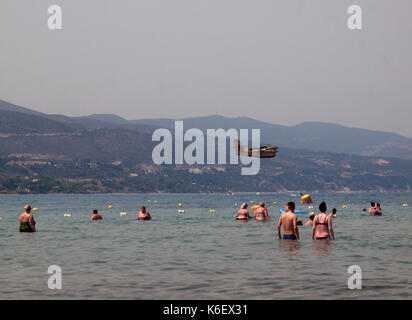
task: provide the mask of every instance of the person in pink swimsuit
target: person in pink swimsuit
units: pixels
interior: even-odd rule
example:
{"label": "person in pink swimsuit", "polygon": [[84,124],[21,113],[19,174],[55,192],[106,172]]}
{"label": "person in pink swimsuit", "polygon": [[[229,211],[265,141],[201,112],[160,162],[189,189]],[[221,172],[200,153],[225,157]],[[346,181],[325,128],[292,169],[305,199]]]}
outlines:
{"label": "person in pink swimsuit", "polygon": [[321,213],[315,217],[313,221],[312,236],[312,240],[316,240],[331,239],[335,240],[331,217],[326,214],[327,209],[326,204],[327,203],[323,202],[319,205],[319,209]]}

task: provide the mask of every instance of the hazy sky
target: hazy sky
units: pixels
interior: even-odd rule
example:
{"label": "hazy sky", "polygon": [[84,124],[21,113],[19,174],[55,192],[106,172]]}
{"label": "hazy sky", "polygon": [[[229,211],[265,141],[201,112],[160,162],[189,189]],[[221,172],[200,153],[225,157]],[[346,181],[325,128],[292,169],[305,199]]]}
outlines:
{"label": "hazy sky", "polygon": [[[320,121],[338,123],[349,126],[397,132],[412,138],[411,111],[412,103],[412,0],[406,0],[321,0],[67,0],[0,0],[0,99],[47,113],[60,113],[68,115],[83,115],[95,113],[114,113],[129,119],[161,117],[176,118],[217,114],[228,116],[247,116],[273,123],[291,125],[306,121]],[[350,31],[347,26],[347,7],[352,4],[361,5],[363,12],[363,31]],[[63,12],[63,30],[52,31],[47,28],[47,7],[53,4],[61,5]]]}

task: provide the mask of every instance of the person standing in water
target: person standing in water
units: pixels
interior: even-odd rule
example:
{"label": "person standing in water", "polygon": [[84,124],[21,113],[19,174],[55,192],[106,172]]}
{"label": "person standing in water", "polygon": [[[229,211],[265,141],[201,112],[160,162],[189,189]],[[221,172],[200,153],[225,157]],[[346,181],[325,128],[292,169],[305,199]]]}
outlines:
{"label": "person standing in water", "polygon": [[267,214],[267,209],[264,202],[260,202],[259,205],[259,207],[255,210],[254,217],[257,220],[264,220],[269,219],[268,212]]}
{"label": "person standing in water", "polygon": [[278,238],[282,240],[281,233],[281,229],[283,226],[283,239],[286,240],[299,240],[299,234],[297,216],[294,212],[295,208],[295,203],[291,201],[286,204],[285,208],[286,212],[282,214],[281,215],[278,222],[277,228],[278,234]]}
{"label": "person standing in water", "polygon": [[144,206],[142,206],[141,209],[138,214],[138,220],[151,220],[151,218],[150,213],[146,211],[146,207]]}
{"label": "person standing in water", "polygon": [[21,214],[21,215],[19,219],[19,231],[22,232],[36,232],[35,223],[33,215],[31,213],[31,207],[30,205],[26,205],[24,208],[25,212]]}
{"label": "person standing in water", "polygon": [[333,207],[332,212],[329,216],[333,218],[336,218],[337,216],[337,210],[338,209],[334,208]]}
{"label": "person standing in water", "polygon": [[248,204],[246,203],[242,203],[242,204],[239,211],[238,212],[234,217],[238,220],[247,220],[251,218],[253,218],[249,215],[249,211],[247,210]]}
{"label": "person standing in water", "polygon": [[98,210],[96,209],[93,210],[93,215],[91,216],[91,220],[101,220],[103,219],[101,215],[99,213],[98,215]]}
{"label": "person standing in water", "polygon": [[327,209],[326,204],[327,203],[323,202],[319,205],[319,209],[321,213],[314,218],[312,232],[312,240],[315,240],[315,236],[317,240],[330,239],[335,239],[331,216],[326,214]]}

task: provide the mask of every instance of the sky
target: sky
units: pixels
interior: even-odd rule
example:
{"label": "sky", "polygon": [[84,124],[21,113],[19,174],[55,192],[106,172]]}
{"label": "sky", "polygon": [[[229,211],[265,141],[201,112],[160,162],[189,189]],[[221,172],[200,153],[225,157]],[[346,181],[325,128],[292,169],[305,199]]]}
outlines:
{"label": "sky", "polygon": [[[332,122],[352,127],[395,132],[412,138],[412,127],[409,120],[412,104],[412,0],[343,0],[337,1],[315,0],[19,0],[0,0],[0,99],[43,112],[76,116],[99,113],[113,113],[128,119],[157,118],[182,118],[217,114],[230,117],[246,116],[272,123],[292,125],[307,121]],[[48,7],[54,4],[60,5],[63,11],[63,30],[48,30]],[[348,7],[357,3],[362,9],[362,30],[351,30],[347,27]]]}

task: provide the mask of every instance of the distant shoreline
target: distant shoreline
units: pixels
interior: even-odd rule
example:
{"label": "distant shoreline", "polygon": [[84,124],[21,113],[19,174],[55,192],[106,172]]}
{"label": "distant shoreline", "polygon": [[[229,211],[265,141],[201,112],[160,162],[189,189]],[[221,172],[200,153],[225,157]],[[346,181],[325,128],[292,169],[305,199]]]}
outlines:
{"label": "distant shoreline", "polygon": [[412,191],[401,190],[395,191],[379,191],[373,190],[371,191],[315,191],[305,192],[299,191],[261,192],[260,191],[258,195],[257,192],[235,192],[231,195],[227,193],[217,192],[112,192],[108,193],[106,192],[98,193],[100,192],[80,193],[11,193],[0,193],[0,196],[7,195],[174,195],[185,194],[183,195],[193,194],[200,195],[198,194],[213,195],[220,195],[235,196],[240,194],[255,195],[261,196],[264,195],[279,194],[286,195],[291,193],[296,195],[296,197],[299,197],[298,193],[300,192],[310,194],[350,194],[373,193],[377,193],[381,194],[386,193],[392,194],[401,193],[412,193]]}

